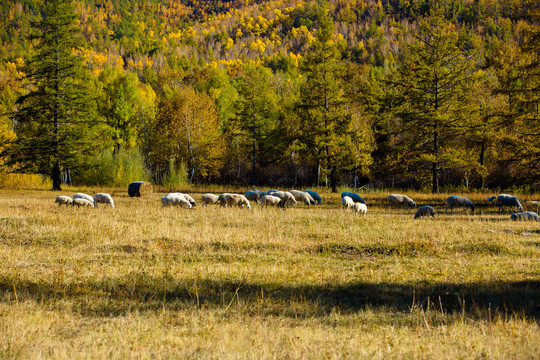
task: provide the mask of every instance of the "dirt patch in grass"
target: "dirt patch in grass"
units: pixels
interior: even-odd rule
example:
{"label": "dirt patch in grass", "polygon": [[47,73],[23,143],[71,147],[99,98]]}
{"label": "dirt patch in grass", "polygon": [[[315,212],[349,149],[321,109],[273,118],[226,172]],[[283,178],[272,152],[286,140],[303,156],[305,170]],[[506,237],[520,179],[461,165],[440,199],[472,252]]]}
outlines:
{"label": "dirt patch in grass", "polygon": [[318,253],[335,254],[350,257],[381,256],[416,256],[420,254],[432,254],[436,252],[432,247],[426,244],[417,242],[406,242],[401,244],[391,245],[381,243],[366,245],[355,245],[333,243],[329,244],[319,245],[315,247],[314,252]]}

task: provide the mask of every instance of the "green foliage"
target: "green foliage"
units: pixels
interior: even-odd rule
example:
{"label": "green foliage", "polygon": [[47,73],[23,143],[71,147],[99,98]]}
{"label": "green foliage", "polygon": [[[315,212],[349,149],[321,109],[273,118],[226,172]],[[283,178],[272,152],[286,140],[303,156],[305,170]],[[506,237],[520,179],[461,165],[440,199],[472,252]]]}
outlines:
{"label": "green foliage", "polygon": [[90,167],[72,175],[74,184],[104,186],[125,187],[134,181],[151,181],[151,174],[145,165],[145,161],[139,149],[136,148],[128,150],[122,149],[116,153],[109,149],[89,160]]}
{"label": "green foliage", "polygon": [[65,169],[74,169],[80,166],[95,148],[91,140],[91,127],[96,116],[94,99],[91,94],[92,84],[82,58],[76,51],[84,48],[84,41],[76,24],[76,16],[69,0],[53,0],[45,2],[43,19],[33,25],[36,32],[31,38],[37,41],[36,50],[29,65],[30,69],[29,78],[32,88],[28,94],[19,98],[20,111],[16,115],[16,132],[18,139],[12,150],[12,158],[18,170],[43,173],[51,176],[54,190],[60,190],[60,170]]}
{"label": "green foliage", "polygon": [[182,187],[180,186],[185,186],[189,184],[188,175],[188,170],[186,165],[184,161],[180,161],[178,166],[175,159],[169,159],[168,169],[165,175],[162,180],[162,185],[163,185],[172,189]]}

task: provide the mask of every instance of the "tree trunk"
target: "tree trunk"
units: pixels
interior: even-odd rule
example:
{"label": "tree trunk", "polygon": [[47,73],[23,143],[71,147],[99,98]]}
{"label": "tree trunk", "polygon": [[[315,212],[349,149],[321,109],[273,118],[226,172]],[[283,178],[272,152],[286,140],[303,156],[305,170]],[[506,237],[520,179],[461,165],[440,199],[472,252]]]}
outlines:
{"label": "tree trunk", "polygon": [[[482,139],[481,144],[480,155],[479,159],[479,163],[482,167],[484,164],[484,160],[486,147],[486,143],[485,139]],[[480,175],[480,180],[481,184],[480,184],[482,189],[485,188],[485,177],[482,175]]]}
{"label": "tree trunk", "polygon": [[337,187],[336,168],[335,166],[332,166],[330,174],[330,180],[332,191],[332,193],[336,193],[338,192]]}
{"label": "tree trunk", "polygon": [[[432,163],[432,180],[433,184],[432,193],[439,193],[439,169],[437,159],[436,161]],[[438,157],[439,139],[439,135],[438,131],[435,131],[434,136],[434,155]]]}
{"label": "tree trunk", "polygon": [[53,165],[51,173],[51,177],[53,184],[52,190],[54,191],[58,191],[62,190],[61,187],[61,175],[59,163],[56,161]]}

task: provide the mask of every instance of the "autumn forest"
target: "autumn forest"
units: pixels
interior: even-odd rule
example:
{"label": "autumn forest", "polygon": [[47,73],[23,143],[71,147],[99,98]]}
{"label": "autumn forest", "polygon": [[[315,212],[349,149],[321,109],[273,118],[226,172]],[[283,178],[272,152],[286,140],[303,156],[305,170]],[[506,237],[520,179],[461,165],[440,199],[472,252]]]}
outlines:
{"label": "autumn forest", "polygon": [[84,185],[123,186],[134,180],[148,180],[158,184],[220,183],[247,186],[326,186],[335,191],[340,185],[406,188],[436,192],[446,189],[511,188],[540,192],[540,4],[533,0],[333,0],[329,2],[297,0],[154,0],[150,1],[128,0],[24,0],[0,2],[0,173],[38,173],[50,178],[56,190],[65,182]]}

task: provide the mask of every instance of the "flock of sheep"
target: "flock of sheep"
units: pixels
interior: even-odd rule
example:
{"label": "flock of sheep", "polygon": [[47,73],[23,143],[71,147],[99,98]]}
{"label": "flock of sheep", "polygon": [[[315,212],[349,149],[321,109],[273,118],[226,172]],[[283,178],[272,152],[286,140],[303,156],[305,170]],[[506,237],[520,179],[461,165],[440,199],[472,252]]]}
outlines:
{"label": "flock of sheep", "polygon": [[[297,205],[299,202],[308,205],[322,204],[322,199],[317,192],[310,190],[305,191],[295,190],[286,191],[274,190],[265,191],[255,190],[249,190],[243,195],[239,194],[225,193],[219,195],[208,193],[202,195],[201,200],[204,207],[214,203],[226,207],[237,207],[251,209],[250,201],[257,203],[262,207],[273,206],[283,208]],[[60,205],[67,205],[82,207],[97,207],[99,203],[106,204],[114,209],[114,201],[110,194],[98,193],[92,196],[82,193],[75,193],[72,198],[68,196],[58,196],[54,202]],[[533,211],[524,211],[518,198],[512,195],[503,194],[486,199],[486,200],[498,206],[499,211],[503,211],[505,205],[521,211],[510,215],[512,220],[531,220],[540,221],[539,216]],[[367,215],[367,206],[362,198],[358,194],[351,192],[341,192],[342,208],[346,210],[352,209],[356,215],[360,214]],[[160,199],[163,207],[179,206],[186,208],[191,208],[197,204],[190,195],[182,193],[168,193]],[[475,206],[471,200],[462,196],[451,196],[446,199],[445,213],[449,208],[453,213],[453,209],[461,207],[465,210],[469,208],[474,212]],[[397,194],[391,194],[386,198],[390,206],[397,205],[417,208],[417,204],[407,195]],[[418,208],[414,216],[415,219],[422,217],[435,217],[437,211],[431,206],[425,205]],[[540,202],[536,201],[528,201],[529,204],[539,206]]]}

